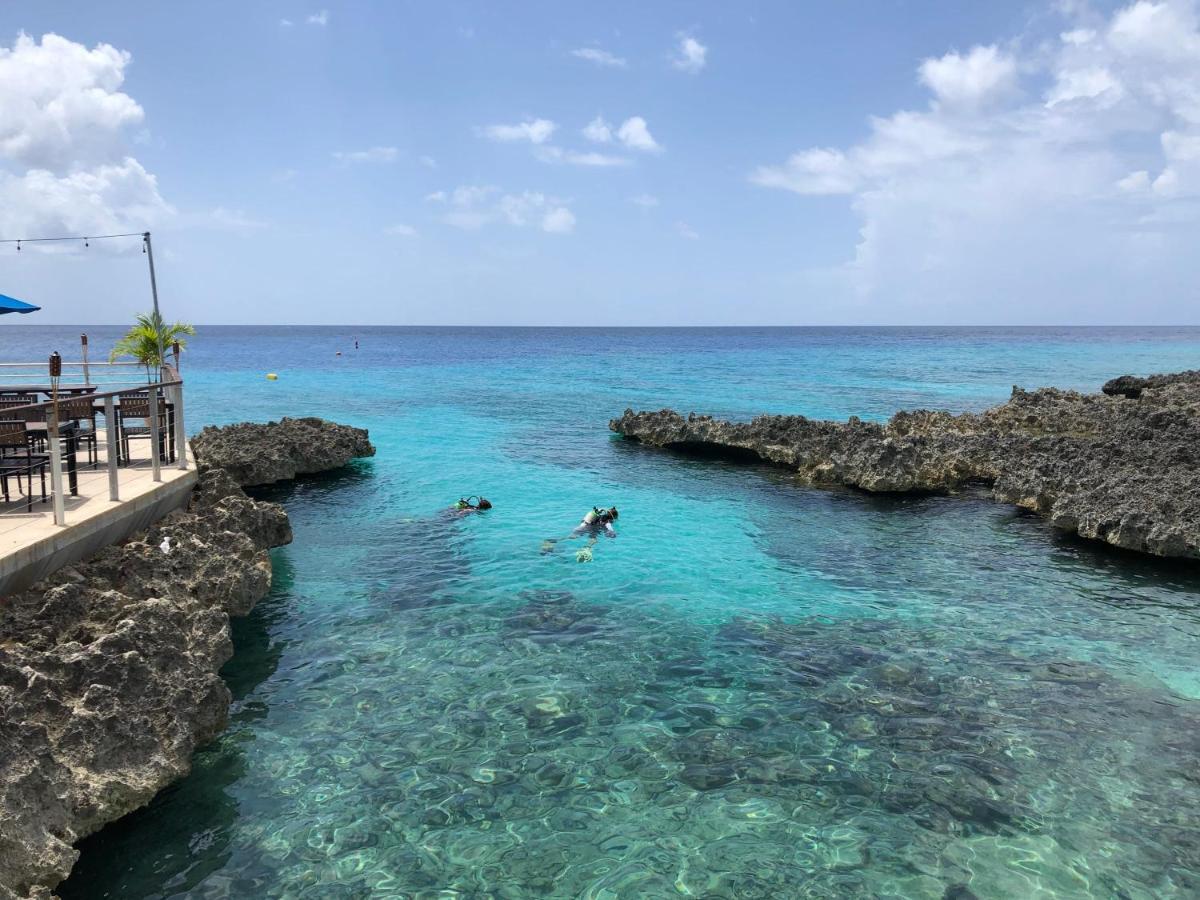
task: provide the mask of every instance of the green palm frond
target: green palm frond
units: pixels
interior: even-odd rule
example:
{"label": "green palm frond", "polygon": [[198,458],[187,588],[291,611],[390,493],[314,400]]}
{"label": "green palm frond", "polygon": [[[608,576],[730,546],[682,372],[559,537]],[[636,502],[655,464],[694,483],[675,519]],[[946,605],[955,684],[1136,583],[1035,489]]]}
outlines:
{"label": "green palm frond", "polygon": [[195,328],[191,324],[180,322],[167,324],[158,313],[137,314],[133,327],[114,345],[109,357],[110,362],[125,357],[131,358],[147,368],[147,372],[162,366],[164,351],[177,341],[181,348],[186,346],[185,336],[195,336]]}

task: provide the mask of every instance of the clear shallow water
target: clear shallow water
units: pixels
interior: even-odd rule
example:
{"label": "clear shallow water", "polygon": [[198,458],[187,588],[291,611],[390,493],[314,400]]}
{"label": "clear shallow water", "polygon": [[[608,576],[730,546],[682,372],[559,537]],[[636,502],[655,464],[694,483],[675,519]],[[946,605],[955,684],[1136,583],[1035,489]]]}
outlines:
{"label": "clear shallow water", "polygon": [[[884,498],[802,489],[780,471],[684,459],[617,441],[604,425],[623,409],[669,406],[744,418],[762,411],[882,418],[901,407],[979,408],[1004,400],[1013,384],[1094,388],[1114,374],[1200,367],[1200,330],[364,330],[348,329],[204,330],[185,360],[191,425],[312,413],[369,427],[380,454],[345,473],[270,492],[289,507],[297,541],[275,553],[276,587],[248,619],[235,623],[237,654],[225,671],[236,698],[229,731],[197,757],[194,773],[143,810],[88,841],[64,897],[397,896],[815,896],[978,897],[1186,897],[1200,892],[1197,755],[1200,750],[1200,571],[1123,556],[1055,536],[1038,520],[976,498]],[[598,543],[592,563],[576,563],[573,543],[541,556],[541,540],[564,534],[593,503],[621,506],[620,538]],[[461,494],[482,492],[497,505],[488,515],[448,519],[442,510]],[[21,329],[26,342],[75,333]]]}

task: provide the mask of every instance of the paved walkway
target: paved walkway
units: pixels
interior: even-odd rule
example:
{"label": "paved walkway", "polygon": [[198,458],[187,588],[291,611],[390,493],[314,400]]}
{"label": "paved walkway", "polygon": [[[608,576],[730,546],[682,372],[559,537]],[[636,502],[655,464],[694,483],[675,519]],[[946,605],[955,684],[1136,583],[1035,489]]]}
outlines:
{"label": "paved walkway", "polygon": [[[16,478],[10,478],[10,494],[12,501],[6,504],[0,498],[0,572],[11,557],[49,539],[69,539],[70,533],[89,530],[113,518],[114,511],[124,507],[144,507],[160,494],[181,489],[180,479],[195,479],[195,470],[189,454],[189,468],[181,471],[175,462],[161,465],[161,482],[152,481],[149,440],[134,441],[131,451],[133,462],[118,468],[120,502],[110,501],[104,432],[101,428],[99,438],[99,461],[95,469],[88,464],[85,449],[79,451],[78,495],[65,494],[66,526],[54,525],[52,499],[42,503],[38,475],[34,476],[33,489],[34,493],[33,512],[27,511],[25,497],[16,493]],[[64,490],[68,490],[67,475],[64,471]],[[47,470],[47,493],[50,493],[50,478]]]}

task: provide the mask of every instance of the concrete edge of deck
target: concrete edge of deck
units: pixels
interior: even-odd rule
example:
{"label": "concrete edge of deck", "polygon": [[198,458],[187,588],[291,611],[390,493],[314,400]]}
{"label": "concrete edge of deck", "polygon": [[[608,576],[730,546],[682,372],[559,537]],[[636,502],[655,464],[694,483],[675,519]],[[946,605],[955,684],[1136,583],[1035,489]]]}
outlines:
{"label": "concrete edge of deck", "polygon": [[185,505],[198,477],[193,466],[190,470],[169,481],[159,484],[129,500],[116,503],[111,508],[87,518],[0,558],[0,598],[25,589],[63,567],[91,556],[104,547],[121,541],[173,511]]}

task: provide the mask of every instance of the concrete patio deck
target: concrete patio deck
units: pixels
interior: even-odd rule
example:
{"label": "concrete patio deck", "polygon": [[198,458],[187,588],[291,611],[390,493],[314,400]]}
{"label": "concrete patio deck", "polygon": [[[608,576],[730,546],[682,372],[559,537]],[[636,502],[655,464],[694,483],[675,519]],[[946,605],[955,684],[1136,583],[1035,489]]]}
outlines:
{"label": "concrete patio deck", "polygon": [[[134,442],[132,463],[118,468],[119,501],[110,501],[104,430],[99,430],[99,462],[94,470],[86,461],[86,452],[79,452],[78,495],[65,494],[66,526],[54,524],[53,501],[41,503],[39,482],[35,476],[33,512],[27,511],[25,496],[14,496],[11,503],[0,502],[0,598],[20,590],[66,565],[92,555],[102,547],[119,541],[186,503],[197,476],[189,453],[187,470],[180,470],[175,462],[161,465],[161,483],[153,480],[148,440]],[[63,479],[66,490],[67,475]]]}

